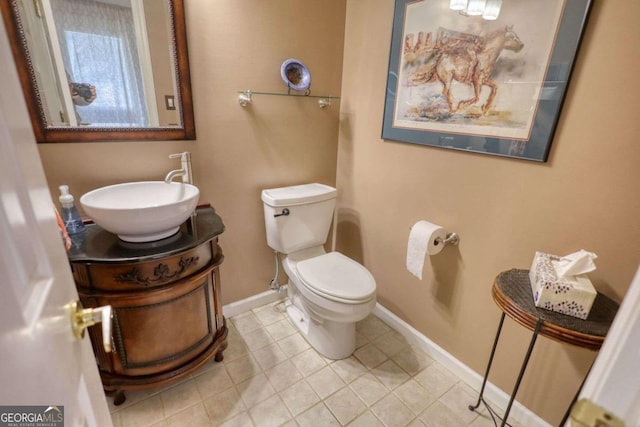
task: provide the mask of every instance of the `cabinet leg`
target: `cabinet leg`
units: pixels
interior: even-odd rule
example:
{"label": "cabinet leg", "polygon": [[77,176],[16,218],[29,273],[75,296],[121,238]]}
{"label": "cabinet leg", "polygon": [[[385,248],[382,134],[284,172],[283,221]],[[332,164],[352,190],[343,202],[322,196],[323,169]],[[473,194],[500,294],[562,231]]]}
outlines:
{"label": "cabinet leg", "polygon": [[126,401],[126,396],[124,390],[115,390],[113,398],[113,402],[115,406],[118,406],[122,404]]}
{"label": "cabinet leg", "polygon": [[224,358],[223,352],[221,351],[219,351],[219,352],[215,354],[214,360],[217,362],[222,362]]}

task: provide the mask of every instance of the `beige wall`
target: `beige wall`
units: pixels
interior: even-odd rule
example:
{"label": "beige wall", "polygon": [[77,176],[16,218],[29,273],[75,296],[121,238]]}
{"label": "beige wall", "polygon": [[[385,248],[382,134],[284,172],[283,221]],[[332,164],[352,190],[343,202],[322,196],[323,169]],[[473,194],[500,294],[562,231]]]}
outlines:
{"label": "beige wall", "polygon": [[[634,21],[640,14],[640,3],[633,1],[595,2],[548,162],[544,164],[381,140],[380,135],[394,2],[390,0],[348,0],[347,8],[338,164],[339,212],[338,247],[365,263],[377,280],[379,301],[474,370],[483,374],[500,313],[489,294],[495,274],[511,268],[529,268],[536,249],[562,255],[584,248],[598,253],[597,270],[591,276],[596,287],[619,301],[624,294],[640,262],[640,196],[638,93],[630,77],[640,74],[640,57],[637,45],[640,28]],[[540,338],[517,399],[553,425],[557,425],[593,359],[595,353]],[[404,267],[409,226],[423,218],[460,233],[461,245],[448,248],[426,262],[425,279],[418,281]],[[531,333],[508,320],[490,380],[510,393]]]}
{"label": "beige wall", "polygon": [[235,301],[266,291],[274,273],[273,252],[267,247],[260,193],[262,188],[316,181],[335,186],[339,104],[320,110],[315,99],[307,99],[256,95],[252,106],[242,108],[238,103],[238,90],[287,92],[280,76],[280,66],[285,59],[293,57],[302,61],[310,68],[312,76],[311,94],[340,95],[345,9],[345,0],[303,2],[292,0],[238,0],[233,1],[185,1],[197,140],[181,142],[152,142],[40,144],[39,149],[52,193],[57,201],[58,185],[67,183],[76,197],[96,187],[125,181],[163,179],[168,170],[179,168],[179,161],[167,159],[169,154],[187,150],[193,153],[194,180],[201,190],[201,200],[210,202],[223,219],[227,229],[220,239],[226,258],[221,271],[223,303]]}
{"label": "beige wall", "polygon": [[[483,372],[499,315],[489,293],[494,275],[511,267],[528,268],[535,250],[564,254],[584,247],[599,254],[598,269],[592,276],[597,288],[620,300],[640,260],[640,199],[638,195],[640,145],[634,139],[639,130],[637,101],[631,76],[640,74],[637,41],[640,36],[634,17],[640,16],[640,4],[634,1],[596,2],[549,159],[545,164],[452,151],[380,140],[393,5],[393,0],[347,0],[345,35],[345,1],[241,0],[230,2],[186,2],[189,43],[198,139],[194,142],[164,142],[53,144],[39,146],[53,195],[60,184],[68,183],[76,196],[98,186],[131,180],[160,179],[178,164],[166,155],[188,149],[193,153],[196,183],[221,215],[228,229],[220,238],[226,257],[222,270],[224,304],[264,291],[273,273],[272,254],[265,242],[260,189],[308,181],[339,184],[339,247],[371,269],[379,285],[379,301],[477,372]],[[557,424],[595,354],[540,338],[518,399],[552,424]],[[342,74],[342,105],[320,110],[313,100],[255,96],[253,105],[243,109],[237,104],[237,90],[283,91],[278,69],[285,58],[296,57],[309,65],[313,76],[312,93],[339,94]],[[409,226],[419,219],[429,219],[459,233],[462,241],[427,262],[426,279],[419,282],[403,268]],[[508,321],[491,380],[505,390],[510,391],[530,334]]]}

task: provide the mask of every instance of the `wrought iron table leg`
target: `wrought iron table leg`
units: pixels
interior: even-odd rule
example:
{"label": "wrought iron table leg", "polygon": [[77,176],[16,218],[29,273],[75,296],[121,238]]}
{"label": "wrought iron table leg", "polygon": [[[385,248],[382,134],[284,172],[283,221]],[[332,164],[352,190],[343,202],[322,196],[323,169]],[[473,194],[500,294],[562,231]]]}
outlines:
{"label": "wrought iron table leg", "polygon": [[505,425],[509,415],[510,410],[518,390],[521,381],[527,366],[529,359],[533,349],[541,326],[544,320],[538,320],[535,327],[530,343],[529,347],[526,354],[513,390],[507,407],[502,421],[501,427]]}
{"label": "wrought iron table leg", "polygon": [[577,391],[572,400],[563,417],[559,426],[564,426],[568,420],[572,409],[574,404],[575,404],[584,385],[590,373],[593,366],[593,363],[592,363],[580,386]]}
{"label": "wrought iron table leg", "polygon": [[477,403],[474,405],[468,405],[469,410],[473,411],[478,408],[482,400],[483,394],[486,384],[492,363],[503,324],[505,317],[504,311],[501,316],[500,320],[494,341],[490,355],[488,363],[484,376],[482,384]]}

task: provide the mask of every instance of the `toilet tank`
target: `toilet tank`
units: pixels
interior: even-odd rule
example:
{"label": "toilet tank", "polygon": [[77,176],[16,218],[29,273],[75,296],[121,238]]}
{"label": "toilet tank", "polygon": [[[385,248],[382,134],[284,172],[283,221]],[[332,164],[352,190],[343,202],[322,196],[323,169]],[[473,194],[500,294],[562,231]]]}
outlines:
{"label": "toilet tank", "polygon": [[316,183],[262,190],[261,198],[263,202],[267,241],[269,246],[280,253],[289,254],[296,251],[321,245],[326,242],[333,215],[337,191],[333,187]]}

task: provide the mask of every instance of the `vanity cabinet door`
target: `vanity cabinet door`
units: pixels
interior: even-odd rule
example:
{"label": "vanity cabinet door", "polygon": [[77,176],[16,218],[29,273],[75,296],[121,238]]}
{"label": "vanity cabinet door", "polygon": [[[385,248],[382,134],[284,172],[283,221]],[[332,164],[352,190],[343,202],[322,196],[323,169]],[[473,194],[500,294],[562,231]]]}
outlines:
{"label": "vanity cabinet door", "polygon": [[105,389],[113,388],[143,388],[149,381],[155,384],[168,383],[189,373],[205,363],[215,354],[217,360],[222,360],[222,352],[226,347],[226,328],[221,306],[219,267],[224,258],[219,246],[216,250],[218,256],[198,273],[165,286],[133,292],[98,292],[79,288],[80,299],[85,307],[94,307],[111,304],[113,312],[113,353],[105,353],[102,346],[101,325],[90,326],[89,332]]}
{"label": "vanity cabinet door", "polygon": [[[139,376],[171,370],[184,364],[206,349],[214,340],[217,332],[215,323],[215,299],[213,291],[213,271],[208,269],[190,278],[174,284],[168,288],[161,288],[139,293],[89,297],[81,294],[82,303],[97,306],[111,304],[113,312],[113,334],[114,353],[98,355],[101,369],[113,374]],[[101,349],[101,328],[92,327],[90,331],[95,342],[94,349]]]}

